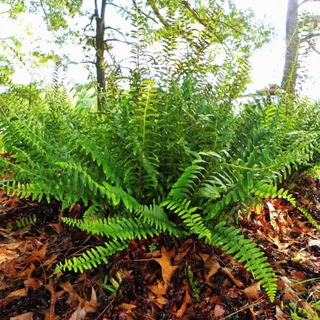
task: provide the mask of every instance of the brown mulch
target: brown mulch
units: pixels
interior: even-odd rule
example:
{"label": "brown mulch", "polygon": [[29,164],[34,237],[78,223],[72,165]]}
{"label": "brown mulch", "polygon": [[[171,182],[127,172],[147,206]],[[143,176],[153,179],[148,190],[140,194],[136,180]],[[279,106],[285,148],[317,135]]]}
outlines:
{"label": "brown mulch", "polygon": [[[278,289],[275,302],[271,303],[259,284],[247,270],[230,255],[222,252],[220,248],[208,246],[195,237],[176,239],[164,235],[132,242],[126,250],[109,258],[109,263],[83,273],[64,272],[54,273],[56,264],[66,258],[77,257],[88,249],[104,243],[106,239],[90,235],[61,223],[61,216],[80,217],[84,210],[79,204],[62,213],[58,202],[37,202],[8,195],[3,189],[0,193],[0,319],[25,320],[38,319],[55,320],[70,319],[74,320],[149,319],[234,319],[291,319],[290,308],[301,308],[315,314],[315,303],[320,297],[320,244],[319,233],[296,208],[280,199],[266,199],[263,205],[252,206],[247,216],[240,215],[240,224],[246,234],[257,242],[268,258],[278,279]],[[300,205],[304,206],[316,220],[320,221],[320,187],[318,182],[305,176],[293,191]]]}

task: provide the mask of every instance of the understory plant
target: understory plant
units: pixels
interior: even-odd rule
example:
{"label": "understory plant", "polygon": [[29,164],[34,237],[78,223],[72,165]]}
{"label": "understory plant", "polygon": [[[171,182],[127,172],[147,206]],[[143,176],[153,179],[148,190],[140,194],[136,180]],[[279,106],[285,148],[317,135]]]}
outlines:
{"label": "understory plant", "polygon": [[[133,66],[130,72],[128,89],[124,89],[115,72],[110,72],[104,110],[98,113],[78,103],[77,109],[69,103],[64,89],[56,81],[52,89],[47,91],[46,96],[39,95],[33,104],[19,95],[7,93],[0,96],[0,131],[3,144],[12,159],[0,158],[1,173],[15,178],[13,184],[6,187],[15,195],[41,200],[54,198],[62,202],[62,209],[81,201],[88,208],[81,219],[62,217],[63,222],[94,234],[105,236],[108,240],[102,245],[89,250],[81,256],[59,264],[56,270],[85,270],[107,262],[107,257],[126,248],[129,241],[166,232],[173,236],[197,235],[209,244],[222,246],[223,250],[235,256],[261,283],[272,301],[276,293],[276,280],[267,259],[257,246],[244,236],[240,229],[231,225],[237,218],[239,209],[243,212],[261,197],[282,197],[295,204],[294,198],[280,184],[293,171],[304,170],[319,162],[319,116],[314,105],[308,101],[292,100],[281,94],[273,101],[258,99],[245,104],[236,112],[235,101],[245,88],[249,76],[248,51],[234,54],[226,49],[224,61],[219,66],[201,63],[210,56],[213,62],[215,53],[212,49],[212,34],[205,28],[185,42],[187,50],[177,54],[178,39],[164,33],[163,55],[159,55],[156,67],[150,68],[145,47],[140,43],[133,47]],[[136,16],[136,26],[141,24]],[[135,36],[140,36],[138,27]]]}

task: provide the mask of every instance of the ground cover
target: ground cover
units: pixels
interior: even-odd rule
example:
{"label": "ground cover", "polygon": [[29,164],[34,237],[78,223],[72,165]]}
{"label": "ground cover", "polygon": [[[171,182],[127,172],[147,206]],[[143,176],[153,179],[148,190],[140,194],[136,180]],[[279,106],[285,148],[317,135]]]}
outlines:
{"label": "ground cover", "polygon": [[[62,213],[58,202],[36,202],[11,196],[2,188],[0,195],[0,280],[0,318],[18,320],[41,319],[88,319],[227,319],[318,319],[320,288],[320,241],[318,232],[296,208],[280,199],[265,199],[263,204],[253,206],[247,216],[239,215],[240,224],[244,232],[258,243],[276,273],[278,289],[275,302],[271,304],[259,284],[243,266],[218,247],[209,246],[196,238],[176,239],[163,235],[132,242],[126,250],[111,257],[108,264],[83,273],[64,272],[54,273],[56,264],[65,258],[77,256],[89,248],[102,243],[105,239],[87,234],[61,223],[61,216],[80,217],[83,212],[81,204],[70,207]],[[304,175],[290,192],[298,199],[299,204],[308,210],[316,221],[320,220],[320,183]]]}

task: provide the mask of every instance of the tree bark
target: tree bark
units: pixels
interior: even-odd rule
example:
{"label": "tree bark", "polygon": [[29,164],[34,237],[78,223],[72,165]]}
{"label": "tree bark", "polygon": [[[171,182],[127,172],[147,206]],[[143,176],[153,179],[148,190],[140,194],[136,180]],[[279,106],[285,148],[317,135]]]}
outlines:
{"label": "tree bark", "polygon": [[298,75],[298,63],[300,43],[298,25],[298,6],[299,8],[298,0],[288,0],[288,5],[286,19],[286,44],[285,63],[283,72],[282,85],[283,89],[289,94],[294,94]]}
{"label": "tree bark", "polygon": [[96,30],[96,65],[97,87],[97,93],[98,91],[97,99],[97,103],[98,111],[102,111],[104,109],[105,99],[106,88],[105,73],[105,65],[104,61],[105,59],[104,55],[105,47],[104,43],[105,29],[105,16],[106,0],[102,0],[100,14],[98,8],[97,0],[95,0],[95,8]]}

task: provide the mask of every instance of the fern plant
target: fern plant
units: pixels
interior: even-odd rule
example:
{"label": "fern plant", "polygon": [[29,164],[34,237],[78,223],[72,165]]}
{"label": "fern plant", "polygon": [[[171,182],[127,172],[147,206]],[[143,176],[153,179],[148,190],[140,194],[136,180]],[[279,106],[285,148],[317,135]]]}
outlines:
{"label": "fern plant", "polygon": [[[107,257],[125,248],[130,240],[166,232],[173,236],[197,235],[209,244],[217,245],[240,260],[263,285],[271,300],[275,298],[276,284],[274,275],[262,252],[230,224],[237,219],[238,209],[252,204],[259,197],[283,197],[294,203],[293,197],[279,185],[293,170],[299,170],[319,162],[319,115],[312,104],[299,100],[289,105],[287,98],[280,96],[277,103],[254,101],[245,105],[236,114],[234,103],[249,79],[248,48],[237,38],[229,40],[237,52],[232,52],[212,31],[218,28],[211,18],[214,13],[202,9],[195,18],[187,7],[171,6],[166,15],[166,27],[149,31],[144,19],[139,15],[141,3],[136,1],[131,13],[136,44],[132,47],[133,63],[126,90],[122,89],[117,74],[111,73],[104,111],[98,114],[93,109],[73,107],[65,97],[65,92],[57,80],[48,97],[38,97],[37,103],[31,105],[13,96],[0,96],[0,130],[4,147],[14,160],[0,159],[1,174],[15,177],[12,186],[7,186],[9,191],[21,197],[56,199],[62,202],[62,209],[81,201],[88,209],[81,219],[62,217],[64,223],[106,238],[105,244],[89,250],[81,256],[59,263],[57,270],[82,271],[107,262]],[[163,42],[163,51],[148,63],[148,43]],[[221,49],[225,51],[223,63],[211,65],[202,63],[206,59],[214,64]],[[194,30],[195,19],[203,22],[200,30]],[[223,34],[227,39],[234,30]],[[220,12],[217,21],[225,16]],[[184,46],[179,54],[178,46]]]}

